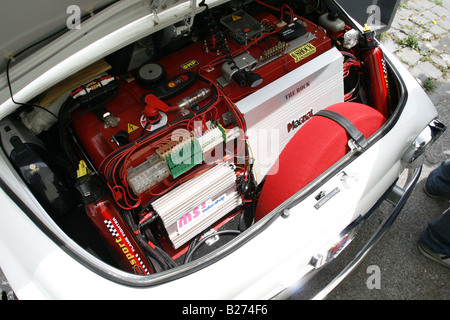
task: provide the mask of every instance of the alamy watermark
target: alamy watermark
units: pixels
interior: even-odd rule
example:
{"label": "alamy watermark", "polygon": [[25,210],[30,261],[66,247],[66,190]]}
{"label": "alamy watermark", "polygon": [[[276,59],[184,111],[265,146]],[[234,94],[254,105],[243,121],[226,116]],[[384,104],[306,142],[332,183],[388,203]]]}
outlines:
{"label": "alamy watermark", "polygon": [[[199,164],[204,161],[207,164],[219,162],[230,156],[234,158],[237,165],[243,165],[248,161],[252,159],[273,159],[273,161],[266,161],[262,163],[258,163],[260,169],[271,172],[268,174],[277,174],[279,167],[278,157],[281,143],[279,129],[250,129],[245,132],[240,129],[227,131],[227,138],[225,142],[225,148],[218,141],[216,136],[213,140],[206,135],[207,139],[203,140],[203,123],[200,121],[194,121],[194,130],[192,131],[183,128],[174,130],[170,136],[170,142],[161,145],[162,152],[170,153],[171,160],[175,165],[186,164]],[[211,145],[207,153],[203,154],[202,147]],[[198,139],[197,141],[201,141],[200,144],[192,144],[193,138]],[[248,157],[244,151],[248,146],[249,152]],[[251,147],[249,140],[246,139],[247,135],[251,137]],[[231,131],[234,137],[228,137]]]}
{"label": "alamy watermark", "polygon": [[369,267],[368,265],[366,272],[369,276],[366,281],[366,285],[368,289],[372,290],[373,289],[381,289],[381,271],[379,266],[375,265],[370,265]]}
{"label": "alamy watermark", "polygon": [[368,26],[375,27],[380,27],[381,23],[381,10],[379,6],[375,5],[370,5],[369,7],[368,5],[366,12],[368,15],[368,17],[366,23]]}
{"label": "alamy watermark", "polygon": [[[69,16],[66,21],[67,28],[72,29],[81,29],[81,8],[77,5],[69,5],[66,10],[66,12]],[[366,22],[367,25],[373,27],[379,27],[381,24],[381,10],[379,6],[375,4],[373,4],[367,7],[366,12],[368,15]]]}
{"label": "alamy watermark", "polygon": [[67,28],[72,29],[81,29],[81,10],[79,6],[77,5],[69,5],[66,10],[66,14],[70,14],[66,21],[66,24]]}

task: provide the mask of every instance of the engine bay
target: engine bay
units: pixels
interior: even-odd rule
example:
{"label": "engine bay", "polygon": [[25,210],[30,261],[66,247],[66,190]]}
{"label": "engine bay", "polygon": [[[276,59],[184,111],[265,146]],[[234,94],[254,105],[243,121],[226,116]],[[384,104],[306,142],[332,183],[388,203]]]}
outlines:
{"label": "engine bay", "polygon": [[68,78],[66,82],[43,94],[0,123],[2,146],[18,173],[47,212],[68,235],[99,258],[128,272],[145,275],[170,269],[212,252],[256,223],[255,208],[266,177],[276,173],[280,154],[291,139],[316,113],[332,105],[344,102],[357,102],[371,106],[388,119],[391,113],[396,97],[382,54],[369,29],[363,34],[347,25],[318,1],[301,1],[296,4],[257,0],[253,2],[228,3],[212,8],[201,2],[202,12],[196,15],[192,27],[180,22],[148,36],[94,63],[91,67]]}

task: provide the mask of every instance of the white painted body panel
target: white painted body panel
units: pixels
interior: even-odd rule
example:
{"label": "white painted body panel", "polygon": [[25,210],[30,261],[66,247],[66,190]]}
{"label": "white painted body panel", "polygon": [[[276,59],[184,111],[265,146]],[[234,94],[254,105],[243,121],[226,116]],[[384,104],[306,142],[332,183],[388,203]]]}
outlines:
{"label": "white painted body panel", "polygon": [[[147,286],[156,278],[169,276],[170,272],[144,277],[132,275],[110,267],[92,256],[67,237],[43,210],[5,159],[4,153],[0,158],[0,175],[3,180],[56,238],[70,250],[77,252],[81,260],[93,260],[103,272],[139,283],[139,287],[127,286],[108,280],[85,266],[69,255],[57,244],[40,230],[11,199],[4,191],[0,191],[0,265],[19,299],[267,299],[286,288],[313,269],[308,263],[313,255],[328,249],[341,231],[359,215],[367,212],[404,169],[403,156],[416,137],[438,114],[431,102],[415,80],[391,54],[386,53],[406,85],[408,96],[403,112],[394,127],[383,137],[342,171],[354,178],[342,182],[339,173],[328,181],[309,197],[290,210],[289,218],[278,218],[244,245],[213,264],[173,281],[153,286]],[[130,43],[146,35],[158,19],[158,29],[172,21],[163,13],[156,18],[153,14],[146,15],[147,8],[141,0],[125,3],[120,2],[112,9],[118,20],[112,24],[104,12],[101,20],[105,25],[87,21],[84,31],[93,30],[82,37],[77,29],[69,32],[66,38],[55,43],[54,51],[46,48],[11,70],[16,101],[26,101],[61,80],[107,54],[116,50],[119,43]],[[0,84],[0,119],[16,107],[12,102],[3,75]],[[341,189],[339,193],[318,210],[314,208],[316,193],[321,190],[330,191],[337,187]],[[173,12],[182,17],[190,12],[188,1],[176,7]],[[266,216],[252,229],[264,227],[270,217]],[[141,14],[135,22],[128,23],[137,12]],[[108,35],[106,30],[114,31]]]}

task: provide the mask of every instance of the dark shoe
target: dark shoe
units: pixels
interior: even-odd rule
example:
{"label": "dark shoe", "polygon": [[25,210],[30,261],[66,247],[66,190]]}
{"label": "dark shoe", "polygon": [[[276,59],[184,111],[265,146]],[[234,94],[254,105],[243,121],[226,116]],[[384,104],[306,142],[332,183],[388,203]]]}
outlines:
{"label": "dark shoe", "polygon": [[441,196],[435,195],[434,195],[427,190],[426,183],[425,183],[423,187],[423,189],[426,195],[432,198],[436,199],[440,197]]}
{"label": "dark shoe", "polygon": [[418,248],[421,253],[428,258],[437,262],[449,268],[450,268],[450,256],[447,256],[439,254],[427,248],[423,245],[421,240],[419,240],[418,244]]}

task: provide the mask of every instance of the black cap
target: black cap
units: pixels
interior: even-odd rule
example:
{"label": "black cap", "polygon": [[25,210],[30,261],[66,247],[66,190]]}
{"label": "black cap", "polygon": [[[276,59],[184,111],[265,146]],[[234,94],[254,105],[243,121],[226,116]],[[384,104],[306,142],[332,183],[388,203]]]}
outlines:
{"label": "black cap", "polygon": [[97,202],[103,198],[105,194],[104,188],[98,179],[98,177],[89,175],[84,175],[78,179],[75,185],[76,189],[80,192],[82,197],[82,201],[84,204],[93,203]]}
{"label": "black cap", "polygon": [[247,84],[252,88],[254,88],[258,86],[263,82],[263,79],[261,75],[249,71],[245,73],[246,79]]}

